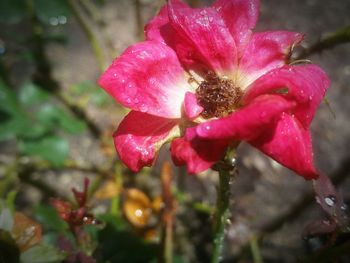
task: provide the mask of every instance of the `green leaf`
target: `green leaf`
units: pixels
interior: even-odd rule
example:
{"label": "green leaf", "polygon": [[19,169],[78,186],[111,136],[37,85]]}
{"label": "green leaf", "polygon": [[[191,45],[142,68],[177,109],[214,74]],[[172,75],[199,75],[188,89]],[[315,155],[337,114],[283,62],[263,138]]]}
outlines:
{"label": "green leaf", "polygon": [[103,90],[99,88],[100,89],[95,90],[92,92],[91,93],[91,99],[92,103],[93,103],[97,106],[101,107],[105,106],[108,102],[110,98],[107,94],[107,93],[103,91]]}
{"label": "green leaf", "polygon": [[84,95],[88,94],[88,99],[97,106],[103,107],[104,106],[111,100],[107,93],[102,90],[99,86],[94,83],[85,81],[76,84],[71,87],[71,90],[73,94],[78,95]]}
{"label": "green leaf", "polygon": [[5,120],[7,121],[1,123],[0,128],[0,141],[2,141],[12,139],[16,137],[21,131],[25,130],[25,124],[23,120],[23,118],[18,118],[18,116],[11,116],[9,120]]}
{"label": "green leaf", "polygon": [[18,102],[15,92],[8,87],[3,81],[0,77],[0,110],[4,111],[11,115],[17,115],[21,112],[21,108]]}
{"label": "green leaf", "polygon": [[5,23],[11,24],[18,23],[23,19],[26,13],[26,10],[25,1],[21,0],[1,0],[0,3],[0,22]]}
{"label": "green leaf", "polygon": [[38,221],[46,228],[50,230],[54,230],[61,233],[68,230],[68,224],[59,217],[56,211],[53,207],[49,206],[38,206],[35,210],[35,216]]}
{"label": "green leaf", "polygon": [[26,106],[35,104],[43,102],[47,100],[49,96],[49,94],[36,85],[32,83],[25,83],[21,88],[18,96],[21,103],[26,105]]}
{"label": "green leaf", "polygon": [[66,20],[69,15],[70,15],[70,10],[66,0],[34,0],[35,11],[37,15],[41,22],[49,24],[52,24],[53,19],[57,19],[57,23],[59,23],[61,17],[61,20],[64,16]]}
{"label": "green leaf", "polygon": [[49,104],[45,104],[37,111],[36,116],[39,121],[47,127],[54,127],[56,128],[57,126],[61,128],[65,131],[69,133],[76,134],[83,132],[86,128],[86,124],[82,121],[72,117],[59,107]]}
{"label": "green leaf", "polygon": [[55,166],[59,166],[63,165],[64,161],[67,159],[69,151],[69,144],[67,140],[61,137],[53,136],[47,136],[40,140],[34,140],[26,141],[28,140],[23,140],[19,142],[19,148],[20,152],[29,155],[33,155],[38,156],[50,162]]}
{"label": "green leaf", "polygon": [[21,254],[20,258],[21,262],[22,263],[56,263],[60,262],[65,259],[66,255],[67,254],[58,251],[58,249],[57,249],[52,246],[41,244],[43,245],[38,245],[33,247]]}

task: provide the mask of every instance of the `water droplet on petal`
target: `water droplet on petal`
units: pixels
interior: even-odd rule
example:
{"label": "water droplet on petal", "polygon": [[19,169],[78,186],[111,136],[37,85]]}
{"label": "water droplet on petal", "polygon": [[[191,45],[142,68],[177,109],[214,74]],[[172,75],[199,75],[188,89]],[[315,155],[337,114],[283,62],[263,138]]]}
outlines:
{"label": "water droplet on petal", "polygon": [[331,207],[335,205],[336,201],[336,198],[333,196],[329,196],[324,199],[324,200],[327,205]]}
{"label": "water droplet on petal", "polygon": [[347,210],[347,206],[348,205],[344,204],[339,208],[344,211]]}
{"label": "water droplet on petal", "polygon": [[148,109],[146,105],[144,104],[143,103],[140,107],[140,111],[142,112],[146,112]]}

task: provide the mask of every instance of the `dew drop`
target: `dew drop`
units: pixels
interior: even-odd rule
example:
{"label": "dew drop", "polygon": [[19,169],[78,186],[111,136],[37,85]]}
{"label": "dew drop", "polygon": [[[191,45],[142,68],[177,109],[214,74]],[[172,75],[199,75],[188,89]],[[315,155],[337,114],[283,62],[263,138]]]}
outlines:
{"label": "dew drop", "polygon": [[63,25],[67,23],[67,17],[62,15],[60,16],[58,16],[58,23]]}
{"label": "dew drop", "polygon": [[143,103],[140,107],[140,111],[142,112],[146,112],[148,109],[146,105],[144,104]]}
{"label": "dew drop", "polygon": [[209,125],[207,125],[203,128],[205,128],[205,130],[209,131],[211,128]]}
{"label": "dew drop", "polygon": [[131,103],[131,99],[129,98],[127,98],[126,101],[129,105]]}
{"label": "dew drop", "polygon": [[58,17],[50,17],[49,20],[50,25],[55,26],[57,26],[59,23]]}
{"label": "dew drop", "polygon": [[134,101],[135,104],[138,104],[139,103],[139,99],[137,98],[135,98]]}
{"label": "dew drop", "polygon": [[334,196],[329,196],[324,199],[324,200],[327,205],[331,207],[335,205],[336,201],[336,200]]}
{"label": "dew drop", "polygon": [[344,204],[339,208],[344,211],[347,210],[347,206],[348,205]]}

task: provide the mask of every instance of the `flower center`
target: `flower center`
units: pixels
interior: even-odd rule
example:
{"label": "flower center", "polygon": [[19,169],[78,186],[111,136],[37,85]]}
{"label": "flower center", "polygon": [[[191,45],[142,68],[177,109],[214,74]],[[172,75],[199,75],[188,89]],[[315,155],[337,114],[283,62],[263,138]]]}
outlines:
{"label": "flower center", "polygon": [[198,101],[198,104],[204,108],[203,112],[201,114],[202,117],[207,119],[215,117],[223,117],[231,113],[240,107],[240,101],[243,94],[242,90],[239,87],[235,86],[232,80],[220,78],[213,73],[208,73],[205,80],[200,84],[196,90],[196,97]]}

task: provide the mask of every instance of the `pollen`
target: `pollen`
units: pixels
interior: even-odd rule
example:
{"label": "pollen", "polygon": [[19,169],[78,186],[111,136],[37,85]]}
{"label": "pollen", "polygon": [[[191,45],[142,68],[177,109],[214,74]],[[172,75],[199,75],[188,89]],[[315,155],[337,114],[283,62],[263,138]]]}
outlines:
{"label": "pollen", "polygon": [[217,117],[222,117],[226,116],[234,111],[240,107],[240,103],[243,93],[241,89],[234,84],[232,80],[219,77],[215,74],[211,72],[206,75],[205,81],[201,82],[196,91],[196,97],[200,106],[202,106],[204,109],[201,115],[202,117],[207,119]]}

